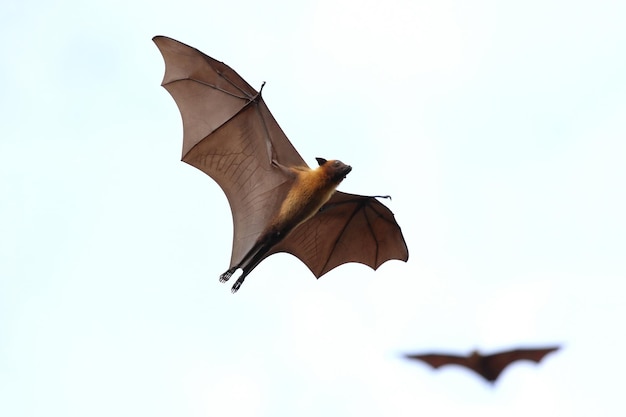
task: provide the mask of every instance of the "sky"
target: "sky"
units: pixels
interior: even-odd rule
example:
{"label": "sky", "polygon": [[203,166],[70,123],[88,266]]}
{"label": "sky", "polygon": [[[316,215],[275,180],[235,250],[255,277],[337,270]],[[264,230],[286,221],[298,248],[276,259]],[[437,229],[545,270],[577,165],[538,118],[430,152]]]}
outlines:
{"label": "sky", "polygon": [[[624,292],[626,273],[626,143],[626,3],[614,1],[428,1],[388,0],[256,1],[100,2],[25,0],[0,5],[0,33],[2,37],[0,117],[0,416],[135,416],[453,416],[623,416],[626,410],[622,397],[626,345]],[[182,122],[174,101],[160,85],[165,65],[151,38],[156,35],[172,36],[229,65],[257,89],[265,81],[264,100],[300,154],[313,167],[316,157],[342,160],[354,168],[339,189],[352,193],[393,196],[387,203],[401,226],[410,251],[409,262],[389,261],[375,271],[358,264],[341,265],[318,280],[293,256],[278,253],[260,264],[235,296],[217,278],[229,265],[232,231],[228,202],[214,181],[181,161]],[[448,367],[435,371],[402,355],[439,350],[456,354],[561,344],[562,348],[539,364],[516,362],[493,387],[462,368]]]}

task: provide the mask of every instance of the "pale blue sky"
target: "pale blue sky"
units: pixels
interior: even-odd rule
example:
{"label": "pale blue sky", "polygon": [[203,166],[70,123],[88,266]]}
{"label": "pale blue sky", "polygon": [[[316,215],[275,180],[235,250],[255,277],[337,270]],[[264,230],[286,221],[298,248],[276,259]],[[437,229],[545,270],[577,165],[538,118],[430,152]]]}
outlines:
{"label": "pale blue sky", "polygon": [[[15,1],[0,6],[0,32],[3,37],[0,153],[0,416],[107,416],[433,416],[622,416],[626,411],[621,396],[625,366],[619,357],[626,349],[624,290],[626,274],[626,144],[626,5],[615,1],[436,2],[331,0],[292,2],[78,2]],[[231,222],[227,201],[214,181],[180,161],[182,126],[176,104],[160,84],[165,66],[151,37],[171,36],[229,64],[255,87],[267,80],[263,97],[302,156],[312,165],[315,157],[338,158],[354,167],[340,189],[361,194],[392,194],[390,205],[403,229],[410,251],[409,263],[390,261],[375,272],[361,265],[343,265],[317,281],[303,264],[287,254],[276,255],[263,262],[234,297],[217,279],[230,260]],[[565,347],[538,366],[521,362],[505,372],[494,389],[463,369],[445,368],[437,372],[402,359],[401,354],[437,349],[464,352],[558,343]]]}

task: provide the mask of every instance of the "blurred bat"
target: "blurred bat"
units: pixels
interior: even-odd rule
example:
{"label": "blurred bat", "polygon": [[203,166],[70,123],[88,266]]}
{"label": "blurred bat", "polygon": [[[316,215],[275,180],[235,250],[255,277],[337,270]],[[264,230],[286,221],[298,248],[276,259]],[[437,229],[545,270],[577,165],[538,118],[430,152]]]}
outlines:
{"label": "blurred bat", "polygon": [[554,347],[540,348],[533,349],[525,348],[516,349],[487,355],[483,355],[477,351],[473,351],[469,356],[460,356],[448,354],[440,354],[436,353],[424,354],[404,355],[410,359],[419,360],[424,362],[436,369],[445,365],[459,365],[468,368],[480,375],[488,381],[493,383],[497,379],[504,369],[512,363],[519,360],[528,360],[539,363],[546,355],[559,349],[559,345]]}
{"label": "blurred bat", "polygon": [[319,167],[312,169],[306,164],[272,116],[261,95],[231,68],[194,48],[167,37],[155,36],[154,40],[165,60],[165,74],[162,84],[172,96],[179,108],[183,121],[183,161],[199,169],[214,179],[225,193],[232,211],[234,230],[230,267],[220,277],[221,282],[228,281],[237,270],[242,271],[231,290],[236,293],[248,274],[263,260],[274,253],[287,252],[299,258],[318,278],[335,267],[348,262],[360,262],[375,269],[389,259],[408,260],[408,251],[404,238],[392,212],[374,196],[364,196],[334,191],[352,168],[338,160],[317,159]]}

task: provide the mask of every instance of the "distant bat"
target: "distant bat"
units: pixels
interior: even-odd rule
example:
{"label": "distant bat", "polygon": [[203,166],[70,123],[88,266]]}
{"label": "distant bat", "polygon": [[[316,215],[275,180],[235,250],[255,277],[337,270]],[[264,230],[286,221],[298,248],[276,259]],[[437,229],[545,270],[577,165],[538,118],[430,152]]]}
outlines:
{"label": "distant bat", "polygon": [[446,354],[439,354],[435,353],[427,354],[405,355],[408,358],[422,361],[430,365],[435,369],[445,365],[458,365],[466,367],[480,375],[488,381],[494,383],[504,369],[512,363],[519,360],[529,360],[539,363],[546,355],[559,349],[559,345],[554,347],[530,349],[531,348],[523,348],[496,353],[488,355],[483,355],[477,351],[472,352],[469,356],[461,356]]}
{"label": "distant bat", "polygon": [[391,211],[374,197],[343,193],[335,190],[352,168],[340,161],[316,158],[319,165],[316,169],[310,169],[283,132],[265,104],[260,92],[255,90],[231,68],[194,48],[167,37],[158,36],[153,38],[165,61],[165,74],[162,84],[172,96],[179,108],[183,122],[183,143],[182,160],[212,177],[226,194],[233,217],[234,231],[230,267],[220,277],[221,282],[227,281],[239,268],[243,271],[232,287],[232,293],[237,291],[248,274],[266,257],[279,252],[291,253],[304,262],[317,278],[343,263],[360,262],[375,269],[389,259],[408,260],[408,251],[403,235]]}

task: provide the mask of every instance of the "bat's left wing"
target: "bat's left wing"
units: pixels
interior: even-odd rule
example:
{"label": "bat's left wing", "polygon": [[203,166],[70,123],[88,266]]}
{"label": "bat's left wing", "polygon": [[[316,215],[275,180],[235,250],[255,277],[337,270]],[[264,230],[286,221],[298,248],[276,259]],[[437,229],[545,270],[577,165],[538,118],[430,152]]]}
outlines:
{"label": "bat's left wing", "polygon": [[449,354],[438,354],[433,353],[429,354],[422,354],[406,355],[406,358],[421,361],[429,365],[435,369],[445,365],[457,365],[465,367],[470,369],[476,371],[475,365],[468,357]]}
{"label": "bat's left wing", "polygon": [[538,363],[547,355],[552,352],[556,351],[560,348],[558,346],[548,347],[549,348],[524,349],[524,348],[507,351],[485,356],[483,360],[483,365],[486,371],[493,380],[497,379],[504,369],[512,363],[519,360],[529,360]]}
{"label": "bat's left wing", "polygon": [[388,260],[395,259],[408,261],[408,249],[401,231],[392,212],[375,197],[344,193],[337,191],[316,215],[299,226],[273,249],[271,253],[286,252],[295,256],[305,263],[317,278],[341,264],[352,262],[362,263],[375,269]]}

